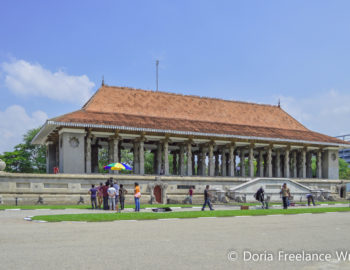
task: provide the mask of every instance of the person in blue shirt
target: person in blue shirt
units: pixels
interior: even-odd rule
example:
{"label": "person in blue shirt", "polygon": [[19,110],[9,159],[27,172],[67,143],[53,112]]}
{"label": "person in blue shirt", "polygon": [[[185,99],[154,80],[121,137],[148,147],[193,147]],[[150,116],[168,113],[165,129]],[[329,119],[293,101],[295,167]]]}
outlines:
{"label": "person in blue shirt", "polygon": [[92,209],[97,209],[97,201],[96,196],[97,198],[97,192],[98,190],[96,189],[94,184],[92,184],[91,186],[91,190],[90,188],[89,193],[91,197],[91,201]]}

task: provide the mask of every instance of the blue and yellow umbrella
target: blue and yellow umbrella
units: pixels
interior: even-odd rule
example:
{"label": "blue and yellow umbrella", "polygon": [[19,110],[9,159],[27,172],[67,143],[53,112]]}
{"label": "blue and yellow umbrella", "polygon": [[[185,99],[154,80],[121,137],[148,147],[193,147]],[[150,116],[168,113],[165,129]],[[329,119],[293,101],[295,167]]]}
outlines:
{"label": "blue and yellow umbrella", "polygon": [[132,170],[132,168],[128,165],[124,163],[111,163],[111,164],[104,166],[104,170]]}

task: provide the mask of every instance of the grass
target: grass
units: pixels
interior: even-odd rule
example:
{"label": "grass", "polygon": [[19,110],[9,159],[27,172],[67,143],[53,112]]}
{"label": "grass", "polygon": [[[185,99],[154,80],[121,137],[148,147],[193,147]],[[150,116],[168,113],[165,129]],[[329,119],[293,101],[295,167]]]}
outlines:
{"label": "grass", "polygon": [[[22,209],[26,210],[41,209],[91,209],[91,205],[17,205],[19,206],[11,205],[0,205],[0,210],[9,209]],[[180,207],[187,208],[197,206],[201,206],[199,205],[179,204],[169,204],[165,205],[161,204],[141,204],[141,209],[146,208],[167,207]],[[124,208],[134,208],[134,205],[130,204],[126,204]]]}
{"label": "grass", "polygon": [[337,212],[346,212],[350,211],[350,208],[346,207],[333,207],[331,208],[313,208],[293,209],[283,210],[285,209],[247,210],[230,210],[208,211],[197,211],[175,212],[156,213],[150,212],[128,213],[112,213],[90,214],[75,214],[53,215],[42,215],[33,217],[32,220],[42,220],[50,222],[71,221],[76,221],[99,222],[119,220],[149,220],[160,219],[183,218],[213,217],[222,217],[245,216],[256,216],[269,215],[290,214],[314,213]]}

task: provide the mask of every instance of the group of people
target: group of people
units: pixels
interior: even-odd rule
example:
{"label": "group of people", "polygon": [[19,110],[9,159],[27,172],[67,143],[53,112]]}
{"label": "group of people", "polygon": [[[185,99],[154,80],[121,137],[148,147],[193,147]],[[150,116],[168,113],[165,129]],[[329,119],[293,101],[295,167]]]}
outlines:
{"label": "group of people", "polygon": [[[92,209],[101,209],[102,206],[104,210],[116,211],[121,212],[119,211],[124,210],[125,202],[125,197],[128,192],[121,183],[120,186],[117,181],[113,181],[113,178],[109,178],[103,185],[102,181],[97,188],[93,183],[88,193],[90,194],[91,200]],[[141,196],[140,187],[138,183],[134,183],[134,191],[135,211],[138,212],[140,211],[140,200]],[[120,208],[118,207],[120,203]]]}
{"label": "group of people", "polygon": [[[280,195],[282,199],[283,205],[283,209],[288,209],[288,206],[290,206],[290,202],[291,196],[290,189],[288,188],[286,183],[284,183],[280,191]],[[266,199],[265,198],[265,193],[263,187],[260,187],[253,197],[257,198],[255,199],[262,203],[262,208],[264,209],[268,209],[268,203]],[[306,195],[306,196],[308,203],[308,207],[312,203],[314,207],[315,205],[314,196],[310,193]]]}
{"label": "group of people", "polygon": [[[290,189],[288,188],[286,183],[284,183],[281,188],[280,193],[281,199],[282,197],[283,207],[285,209],[287,209],[290,204],[290,201],[289,203],[291,196]],[[265,192],[262,186],[261,186],[254,195],[255,199],[261,203],[263,209],[268,209],[268,201],[265,197]]]}
{"label": "group of people", "polygon": [[[97,188],[93,183],[89,192],[91,199],[91,204],[93,209],[101,209],[101,205],[104,210],[119,211],[124,210],[125,202],[125,197],[128,192],[121,183],[120,186],[117,181],[113,181],[113,178],[109,178],[105,184],[101,183]],[[287,209],[290,204],[291,193],[285,182],[281,189],[280,193],[282,200],[284,209]],[[138,212],[140,211],[140,201],[141,195],[139,183],[134,182],[134,193],[135,211]],[[262,209],[268,209],[268,202],[265,198],[265,192],[262,186],[254,195],[255,199],[262,203]],[[212,206],[211,199],[211,194],[209,190],[209,185],[207,185],[204,191],[204,203],[202,207],[202,212],[208,204],[209,210],[214,210]],[[191,186],[188,193],[188,196],[185,201],[187,201],[192,205],[193,187]],[[307,194],[308,205],[310,206],[311,202],[315,206],[314,198],[312,194]]]}

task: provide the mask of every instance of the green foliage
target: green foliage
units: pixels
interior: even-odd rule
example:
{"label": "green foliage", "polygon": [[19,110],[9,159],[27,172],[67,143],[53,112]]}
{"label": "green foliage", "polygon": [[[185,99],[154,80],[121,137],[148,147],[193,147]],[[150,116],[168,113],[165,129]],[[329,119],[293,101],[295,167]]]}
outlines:
{"label": "green foliage", "polygon": [[342,179],[350,179],[350,171],[349,164],[344,160],[340,158],[339,159],[339,178]]}
{"label": "green foliage", "polygon": [[145,154],[145,174],[154,174],[154,154],[149,151],[146,151]]}
{"label": "green foliage", "polygon": [[99,173],[105,173],[109,171],[104,170],[104,166],[108,165],[109,164],[109,160],[108,149],[104,148],[100,148],[98,151],[98,167]]}
{"label": "green foliage", "polygon": [[312,161],[311,165],[312,171],[312,177],[316,177],[316,167],[317,169],[316,158],[314,157],[312,157]]}
{"label": "green foliage", "polygon": [[23,142],[15,146],[13,152],[4,152],[0,157],[6,163],[6,167],[5,171],[9,172],[26,173],[46,173],[46,147],[44,146],[32,145],[31,142],[35,135],[39,132],[40,128],[36,128],[28,131],[23,137]]}

